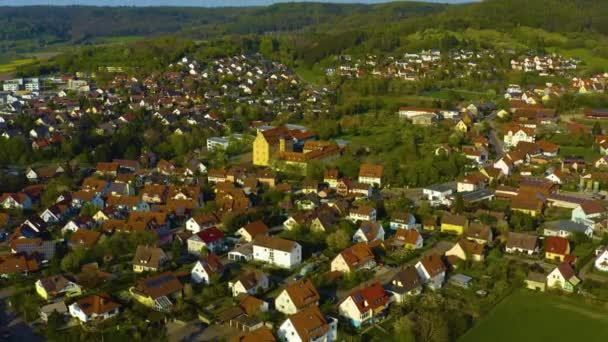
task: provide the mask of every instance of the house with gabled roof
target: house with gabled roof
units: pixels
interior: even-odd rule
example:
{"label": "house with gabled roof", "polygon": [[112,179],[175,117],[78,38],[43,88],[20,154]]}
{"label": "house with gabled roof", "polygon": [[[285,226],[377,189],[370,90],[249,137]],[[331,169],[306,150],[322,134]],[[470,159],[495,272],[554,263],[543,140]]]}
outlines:
{"label": "house with gabled roof", "polygon": [[311,280],[304,278],[286,286],[275,299],[275,306],[276,310],[284,314],[289,315],[303,310],[310,307],[315,307],[319,305],[320,296]]}
{"label": "house with gabled roof", "polygon": [[370,243],[376,241],[383,241],[385,233],[382,225],[378,222],[366,221],[362,221],[360,226],[354,234],[353,239],[354,242],[363,242]]}
{"label": "house with gabled roof", "polygon": [[359,327],[376,322],[384,317],[391,301],[391,296],[378,281],[371,285],[355,291],[350,294],[338,304],[338,310],[340,315],[346,319],[355,327]]}
{"label": "house with gabled roof", "polygon": [[358,243],[349,247],[348,247],[338,254],[331,262],[330,268],[332,272],[338,272],[347,273],[363,269],[370,269],[376,266],[375,256],[369,246],[365,243]]}
{"label": "house with gabled roof", "polygon": [[173,302],[176,298],[181,297],[183,286],[182,284],[172,272],[165,272],[154,276],[138,280],[135,286],[131,287],[129,291],[135,300],[146,306],[153,308],[158,311],[166,312],[171,310],[173,306]]}
{"label": "house with gabled roof", "polygon": [[390,292],[397,302],[404,302],[408,297],[417,295],[421,293],[423,282],[415,267],[411,266],[408,266],[404,268],[393,277],[388,285],[387,290]]}
{"label": "house with gabled roof", "polygon": [[572,221],[584,224],[595,229],[597,223],[604,220],[608,217],[608,211],[604,205],[600,202],[596,201],[588,201],[582,203],[578,206],[572,210],[571,217]]}
{"label": "house with gabled roof", "polygon": [[214,226],[218,226],[221,222],[216,214],[212,213],[203,213],[192,217],[186,221],[186,229],[193,233],[197,233],[203,230]]}
{"label": "house with gabled roof", "polygon": [[169,259],[165,252],[159,247],[143,245],[139,245],[136,250],[135,254],[133,258],[133,271],[137,273],[146,272],[156,272],[160,270],[169,260]]}
{"label": "house with gabled roof", "polygon": [[372,164],[362,164],[359,169],[358,182],[372,185],[381,186],[382,182],[382,178],[384,169],[384,166],[380,165]]}
{"label": "house with gabled roof", "polygon": [[568,240],[562,237],[556,236],[550,236],[546,238],[545,247],[545,258],[549,260],[556,260],[562,262],[566,260],[566,257],[570,255],[570,244]]}
{"label": "house with gabled roof", "polygon": [[314,306],[292,314],[280,325],[277,334],[280,340],[288,342],[313,341],[317,341],[332,342],[337,340],[337,330],[338,320],[334,318],[324,316],[321,312],[318,307]]}
{"label": "house with gabled roof", "polygon": [[442,287],[445,280],[446,271],[447,269],[440,256],[436,254],[432,254],[430,255],[424,256],[414,265],[417,271],[424,284],[426,284],[430,289],[436,290]]}
{"label": "house with gabled roof", "polygon": [[423,238],[421,234],[415,229],[398,229],[395,233],[387,242],[389,246],[395,248],[418,249],[423,247]]}
{"label": "house with gabled roof", "polygon": [[507,253],[524,253],[530,255],[537,253],[539,249],[538,244],[538,237],[535,235],[523,233],[513,232],[509,232],[507,238],[506,249],[505,249]]}
{"label": "house with gabled roof", "polygon": [[82,292],[81,287],[73,280],[63,275],[54,275],[40,279],[35,282],[35,287],[36,291],[43,299],[48,300],[64,296],[69,297],[80,296]]}
{"label": "house with gabled roof", "polygon": [[469,225],[469,222],[467,217],[460,215],[454,215],[447,213],[443,215],[441,222],[441,232],[449,233],[453,233],[458,235],[462,235]]}
{"label": "house with gabled roof", "polygon": [[252,271],[243,272],[239,278],[234,281],[228,283],[228,285],[232,293],[233,297],[237,297],[238,295],[243,293],[253,295],[257,294],[258,292],[262,292],[266,291],[269,287],[269,280],[266,274],[259,270],[250,270]]}
{"label": "house with gabled roof", "polygon": [[399,229],[411,229],[415,228],[416,220],[413,214],[403,211],[398,211],[400,212],[393,213],[391,217],[390,224],[390,228],[394,230]]}
{"label": "house with gabled roof", "polygon": [[272,237],[264,235],[257,235],[253,241],[253,259],[257,261],[261,261],[278,267],[290,269],[299,265],[302,260],[302,248],[300,244],[294,241],[289,240],[276,237]]}
{"label": "house with gabled roof", "polygon": [[570,264],[566,262],[562,262],[547,275],[547,287],[561,290],[570,293],[574,292],[577,286],[581,281],[577,276],[575,272]]}
{"label": "house with gabled roof", "polygon": [[103,238],[102,233],[93,230],[85,229],[79,229],[71,235],[68,241],[68,246],[71,248],[83,247],[84,248],[89,248],[93,246],[99,242]]}
{"label": "house with gabled roof", "polygon": [[200,284],[210,284],[213,277],[217,277],[221,276],[224,270],[224,265],[216,254],[211,253],[207,256],[197,261],[193,267],[191,271],[191,278],[193,282]]}
{"label": "house with gabled roof", "polygon": [[107,294],[102,293],[99,294],[83,298],[70,305],[69,310],[70,315],[78,319],[83,323],[87,323],[93,321],[101,321],[115,316],[119,314],[121,305],[116,302]]}
{"label": "house with gabled roof", "polygon": [[270,229],[263,221],[259,220],[247,224],[239,229],[235,234],[241,237],[241,239],[247,242],[251,242],[256,236],[261,235],[267,235]]}
{"label": "house with gabled roof", "polygon": [[211,227],[203,230],[197,233],[192,235],[187,241],[187,245],[188,253],[196,255],[200,255],[203,248],[212,253],[216,253],[222,250],[223,246],[224,237],[224,233],[216,227]]}

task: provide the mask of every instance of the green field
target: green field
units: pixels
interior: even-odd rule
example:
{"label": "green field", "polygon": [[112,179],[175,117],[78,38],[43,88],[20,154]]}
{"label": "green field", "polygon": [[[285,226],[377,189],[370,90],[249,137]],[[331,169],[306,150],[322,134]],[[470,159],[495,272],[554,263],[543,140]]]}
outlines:
{"label": "green field", "polygon": [[33,63],[33,62],[37,60],[33,58],[26,58],[22,59],[18,59],[4,64],[0,64],[0,73],[6,73],[14,71],[16,68],[22,66]]}
{"label": "green field", "polygon": [[510,296],[501,302],[487,317],[477,324],[458,341],[465,342],[482,342],[491,341],[495,342],[528,341],[550,341],[554,342],[567,341],[576,341],[595,342],[606,341],[608,337],[608,318],[607,309],[582,302],[578,298],[562,297],[553,294],[537,293],[522,290]]}
{"label": "green field", "polygon": [[570,146],[560,146],[559,154],[561,157],[572,156],[578,156],[583,157],[586,161],[591,162],[595,162],[601,156],[599,152],[590,147]]}

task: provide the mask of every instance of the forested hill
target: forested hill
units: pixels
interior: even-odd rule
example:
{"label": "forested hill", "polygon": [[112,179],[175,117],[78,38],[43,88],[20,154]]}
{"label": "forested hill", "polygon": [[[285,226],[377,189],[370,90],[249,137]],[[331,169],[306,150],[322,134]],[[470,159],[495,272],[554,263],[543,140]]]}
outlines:
{"label": "forested hill", "polygon": [[18,41],[35,39],[41,45],[63,42],[84,43],[96,37],[140,36],[185,31],[199,39],[220,34],[241,34],[294,31],[321,24],[338,22],[351,16],[360,17],[372,13],[382,14],[384,8],[390,8],[392,12],[391,17],[397,19],[442,11],[447,5],[425,3],[403,2],[397,4],[377,5],[314,3],[286,3],[263,7],[212,8],[162,7],[86,7],[80,6],[58,7],[35,6],[27,7],[0,7],[0,46],[10,45],[12,41],[18,45]]}
{"label": "forested hill", "polygon": [[471,27],[485,29],[509,30],[519,26],[525,26],[557,32],[571,32],[594,31],[608,35],[608,1],[602,0],[487,0],[479,3],[475,3],[464,6],[453,6],[446,11],[434,17],[430,24],[439,24],[447,29],[458,30]]}

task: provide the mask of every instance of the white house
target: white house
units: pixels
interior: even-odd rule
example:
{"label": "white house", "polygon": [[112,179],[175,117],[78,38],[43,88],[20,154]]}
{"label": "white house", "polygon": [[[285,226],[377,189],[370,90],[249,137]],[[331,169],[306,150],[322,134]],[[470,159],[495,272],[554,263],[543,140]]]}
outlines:
{"label": "white house", "polygon": [[593,228],[597,222],[601,221],[606,219],[607,210],[601,203],[594,201],[589,201],[581,204],[572,210],[571,216],[571,220],[575,222],[581,223]]}
{"label": "white house", "polygon": [[376,221],[376,209],[372,207],[362,205],[357,207],[351,208],[349,212],[349,219],[354,222],[359,221]]}
{"label": "white house", "polygon": [[220,223],[216,216],[212,214],[204,214],[200,215],[192,217],[186,221],[186,229],[194,234],[199,232],[207,228],[213,227]]}
{"label": "white house", "polygon": [[450,205],[451,201],[450,197],[454,191],[452,187],[442,184],[436,184],[423,188],[423,196],[432,206],[443,205]]}
{"label": "white house", "polygon": [[188,253],[196,255],[200,255],[203,248],[206,248],[208,252],[215,253],[221,251],[223,245],[223,241],[224,235],[217,227],[211,227],[192,235],[187,241],[187,245]]}
{"label": "white house", "polygon": [[604,272],[608,272],[608,248],[604,248],[599,254],[596,259],[594,263],[594,267],[598,270]]}
{"label": "white house", "polygon": [[506,128],[505,127],[503,141],[506,148],[516,147],[518,143],[522,141],[533,143],[535,142],[535,134],[533,129],[525,127],[522,127],[518,125],[514,125]]}
{"label": "white house", "polygon": [[375,322],[382,318],[387,310],[391,300],[389,293],[385,290],[379,282],[376,282],[370,286],[357,290],[352,293],[341,302],[339,303],[338,308],[339,314],[343,317],[349,320],[354,327],[360,327],[366,324],[370,324]]}
{"label": "white house", "polygon": [[393,214],[390,221],[390,227],[392,230],[401,229],[414,229],[416,224],[415,218],[413,214],[405,212],[398,212]]}
{"label": "white house", "polygon": [[446,272],[446,268],[444,264],[439,255],[435,254],[422,257],[415,265],[415,268],[419,275],[423,283],[428,285],[430,289],[436,290],[442,287],[445,279]]}
{"label": "white house", "polygon": [[69,312],[71,316],[76,318],[85,323],[96,320],[104,320],[119,314],[120,305],[112,300],[108,295],[94,295],[79,300],[69,306]]}
{"label": "white house", "polygon": [[0,205],[5,209],[31,209],[32,205],[32,201],[29,196],[24,193],[6,193],[0,196]]}
{"label": "white house", "polygon": [[576,222],[569,220],[559,220],[557,221],[547,222],[542,235],[549,236],[557,236],[566,238],[570,237],[573,233],[580,233],[584,234],[590,238],[594,237],[593,236],[593,228],[582,223]]}
{"label": "white house", "polygon": [[367,221],[363,221],[360,226],[354,234],[353,239],[354,242],[366,242],[368,243],[379,240],[382,241],[384,240],[385,232],[382,226],[379,222]]}
{"label": "white house", "polygon": [[254,270],[243,275],[233,282],[229,282],[229,287],[231,290],[233,297],[236,297],[240,294],[247,294],[254,295],[259,292],[263,292],[269,288],[269,281],[267,276],[263,272],[256,270]]}
{"label": "white house", "polygon": [[212,277],[221,275],[222,274],[224,267],[218,256],[212,253],[205,258],[196,262],[194,266],[191,271],[191,278],[194,283],[201,284],[210,284]]}
{"label": "white house", "polygon": [[294,241],[284,239],[275,237],[271,237],[263,235],[257,235],[253,242],[253,260],[260,261],[271,264],[278,267],[290,269],[295,267],[301,263],[302,259],[302,250],[301,245]]}
{"label": "white house", "polygon": [[275,300],[275,306],[276,310],[287,315],[294,314],[307,308],[318,306],[320,297],[313,283],[308,279],[301,279],[289,285],[279,293]]}
{"label": "white house", "polygon": [[324,342],[331,342],[337,340],[337,330],[338,320],[331,317],[324,317],[318,307],[311,307],[289,316],[280,326],[277,332],[278,337],[281,341],[294,342],[303,342],[307,341]]}

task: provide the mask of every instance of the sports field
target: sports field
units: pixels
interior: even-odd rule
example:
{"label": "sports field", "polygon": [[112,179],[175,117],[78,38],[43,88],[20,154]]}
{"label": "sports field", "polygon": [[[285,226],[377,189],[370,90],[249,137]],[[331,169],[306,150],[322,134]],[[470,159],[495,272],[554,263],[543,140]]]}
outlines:
{"label": "sports field", "polygon": [[585,303],[576,298],[540,293],[536,293],[523,290],[515,293],[504,300],[484,319],[478,323],[458,341],[463,342],[540,341],[550,341],[554,342],[571,341],[599,342],[608,340],[608,308]]}

